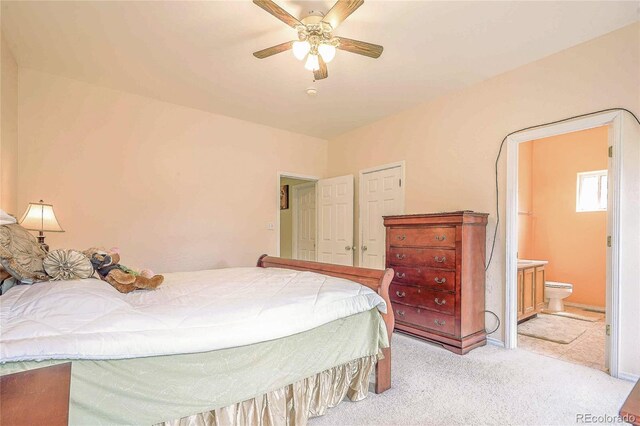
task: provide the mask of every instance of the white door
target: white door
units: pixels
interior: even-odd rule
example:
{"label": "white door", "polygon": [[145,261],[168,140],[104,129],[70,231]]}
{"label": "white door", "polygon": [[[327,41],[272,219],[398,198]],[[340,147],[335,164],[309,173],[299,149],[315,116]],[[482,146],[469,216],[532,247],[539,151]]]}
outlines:
{"label": "white door", "polygon": [[319,180],[316,187],[317,199],[317,225],[318,229],[317,252],[317,260],[321,262],[353,266],[353,239],[354,179],[352,175]]}
{"label": "white door", "polygon": [[370,268],[385,269],[385,255],[386,251],[385,238],[386,232],[383,222],[383,216],[403,214],[404,206],[404,201],[402,185],[402,169],[400,165],[390,168],[362,173],[360,184],[360,209],[361,251],[360,266]]}
{"label": "white door", "polygon": [[316,182],[293,186],[293,258],[301,260],[316,261]]}

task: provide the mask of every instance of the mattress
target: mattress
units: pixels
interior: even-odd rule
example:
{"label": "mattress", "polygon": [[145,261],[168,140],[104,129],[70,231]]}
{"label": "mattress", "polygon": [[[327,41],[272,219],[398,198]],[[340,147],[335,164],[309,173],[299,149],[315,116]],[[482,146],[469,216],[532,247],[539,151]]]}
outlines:
{"label": "mattress", "polygon": [[138,291],[122,295],[105,282],[94,279],[38,283],[30,286],[16,286],[0,297],[0,362],[58,359],[121,359],[197,353],[248,345],[281,338],[310,330],[333,321],[373,309],[386,312],[385,301],[372,290],[351,281],[305,271],[253,267],[165,274],[165,284],[153,291]]}

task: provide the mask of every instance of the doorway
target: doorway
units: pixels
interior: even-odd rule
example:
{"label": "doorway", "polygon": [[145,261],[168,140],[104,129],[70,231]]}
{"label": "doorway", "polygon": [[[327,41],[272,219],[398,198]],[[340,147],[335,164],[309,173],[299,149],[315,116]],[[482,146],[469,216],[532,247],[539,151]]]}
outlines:
{"label": "doorway", "polygon": [[608,167],[608,125],[588,129],[520,143],[518,159],[518,258],[517,297],[518,301],[517,326],[519,348],[607,372],[605,355],[606,341],[606,325],[605,320],[606,302]]}
{"label": "doorway", "polygon": [[316,218],[315,203],[316,196],[315,191],[317,179],[286,175],[279,175],[279,182],[280,197],[279,202],[279,257],[290,259],[310,260],[315,261]]}
{"label": "doorway", "polygon": [[404,214],[405,190],[404,182],[405,164],[401,162],[384,165],[360,171],[359,200],[360,215],[359,213],[360,247],[359,266],[377,269],[384,269],[386,264],[386,232],[383,222],[383,216]]}
{"label": "doorway", "polygon": [[[621,213],[621,196],[623,129],[622,123],[625,119],[620,112],[603,112],[573,120],[517,133],[507,137],[507,189],[506,212],[506,279],[505,306],[505,347],[512,349],[518,346],[518,231],[519,223],[518,210],[519,157],[521,144],[530,141],[603,126],[608,127],[608,137],[607,222],[606,227],[607,231],[606,250],[606,314],[605,323],[606,331],[605,364],[612,376],[618,377],[620,337],[620,291],[621,281],[620,277],[621,217],[625,220],[624,225],[633,228],[634,221],[628,221]],[[634,250],[635,241],[631,241],[628,247]]]}
{"label": "doorway", "polygon": [[352,266],[355,252],[353,227],[354,209],[354,176],[348,175],[324,179],[292,173],[278,172],[278,210],[276,232],[277,230],[277,253],[279,257]]}

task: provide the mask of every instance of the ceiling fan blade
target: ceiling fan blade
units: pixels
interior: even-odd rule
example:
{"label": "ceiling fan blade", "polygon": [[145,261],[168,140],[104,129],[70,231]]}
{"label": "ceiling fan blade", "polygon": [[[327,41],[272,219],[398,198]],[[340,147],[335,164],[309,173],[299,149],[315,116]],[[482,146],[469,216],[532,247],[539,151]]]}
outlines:
{"label": "ceiling fan blade", "polygon": [[364,0],[338,0],[332,8],[327,13],[322,20],[324,22],[330,24],[333,29],[337,28],[338,25],[342,22],[351,14],[364,3]]}
{"label": "ceiling fan blade", "polygon": [[314,78],[315,80],[319,80],[324,79],[328,77],[328,71],[327,66],[325,62],[320,55],[318,55],[319,67],[319,69],[314,71]]}
{"label": "ceiling fan blade", "polygon": [[379,58],[383,51],[383,46],[356,40],[340,37],[338,37],[339,43],[337,47],[339,49],[373,58]]}
{"label": "ceiling fan blade", "polygon": [[293,28],[299,25],[302,25],[301,22],[286,11],[271,0],[253,0],[253,2],[264,10],[283,22]]}
{"label": "ceiling fan blade", "polygon": [[289,41],[284,43],[267,48],[253,53],[254,56],[259,59],[263,59],[279,53],[283,52],[292,48],[293,41]]}

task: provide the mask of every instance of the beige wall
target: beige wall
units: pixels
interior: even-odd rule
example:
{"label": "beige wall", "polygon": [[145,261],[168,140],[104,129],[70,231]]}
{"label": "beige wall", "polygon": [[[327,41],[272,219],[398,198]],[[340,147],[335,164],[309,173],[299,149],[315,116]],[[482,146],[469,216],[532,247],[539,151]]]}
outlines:
{"label": "beige wall", "polygon": [[0,208],[11,214],[18,215],[17,206],[17,185],[18,173],[17,168],[18,160],[18,67],[14,57],[5,41],[4,36],[1,36],[0,44],[0,64],[1,68],[0,85],[0,200]]}
{"label": "beige wall", "polygon": [[519,171],[529,169],[530,181],[519,181],[519,194],[529,199],[529,216],[519,215],[519,221],[529,220],[528,226],[520,227],[519,247],[525,246],[526,257],[520,254],[520,258],[538,259],[550,261],[546,268],[546,280],[573,283],[573,293],[566,301],[604,308],[606,303],[606,259],[607,211],[576,212],[576,187],[577,173],[608,169],[607,149],[609,134],[607,126],[550,137],[520,144],[519,154],[529,151],[527,164],[527,155],[519,155]]}
{"label": "beige wall", "polygon": [[280,257],[292,259],[292,231],[293,227],[292,216],[292,194],[293,196],[292,188],[297,185],[309,183],[309,181],[297,179],[283,177],[279,180],[281,185],[289,185],[289,208],[285,210],[280,210]]}
{"label": "beige wall", "polygon": [[[406,213],[467,209],[491,213],[488,230],[490,236],[496,224],[495,206],[494,163],[500,142],[508,133],[525,127],[604,108],[622,106],[640,113],[640,24],[636,24],[553,55],[431,102],[388,117],[330,140],[329,145],[329,175],[354,174],[364,168],[401,160],[406,160]],[[487,273],[487,307],[504,319],[505,277],[505,238],[503,221],[500,226],[494,259]],[[506,156],[504,152],[499,165],[500,174],[501,218],[505,217]],[[628,353],[640,353],[637,327],[635,333],[626,337],[629,347],[622,349]],[[620,365],[622,370],[640,374],[640,363]],[[625,162],[625,167],[638,168],[640,163],[636,155]],[[504,326],[494,336],[503,340]],[[638,287],[638,279],[625,285]]]}
{"label": "beige wall", "polygon": [[267,222],[276,223],[278,211],[277,172],[282,170],[311,175],[325,175],[328,145],[326,141],[247,122],[21,68],[19,78],[20,168],[18,206],[23,210],[29,201],[42,199],[53,204],[65,233],[48,235],[47,240],[52,247],[120,246],[122,254],[122,263],[131,266],[147,266],[158,271],[193,270],[208,268],[254,264],[261,253],[276,253],[277,236],[274,230],[267,230]]}

